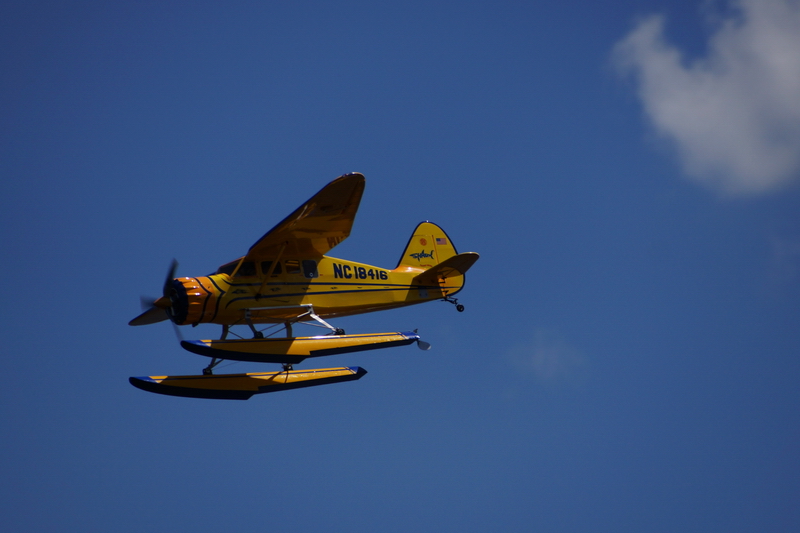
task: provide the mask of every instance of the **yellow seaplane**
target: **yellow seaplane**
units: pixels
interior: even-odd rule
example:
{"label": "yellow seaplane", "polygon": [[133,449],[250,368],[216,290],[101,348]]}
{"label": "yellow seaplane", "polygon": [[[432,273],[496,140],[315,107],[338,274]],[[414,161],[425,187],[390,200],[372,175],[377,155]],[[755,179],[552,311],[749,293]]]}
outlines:
{"label": "yellow seaplane", "polygon": [[[360,367],[295,370],[292,366],[308,358],[414,344],[425,350],[431,347],[414,331],[365,334],[348,334],[326,321],[333,318],[396,308],[437,300],[451,302],[460,313],[465,308],[453,297],[464,287],[466,271],[480,258],[476,252],[458,253],[448,235],[437,225],[426,221],[417,225],[394,270],[326,256],[329,251],[348,237],[366,184],[363,174],[351,173],[335,179],[254,243],[245,255],[221,266],[211,275],[195,277],[176,277],[177,263],[173,261],[163,286],[162,296],[145,304],[146,310],[128,323],[134,327],[169,320],[178,326],[211,323],[223,326],[220,339],[181,340],[183,349],[212,359],[201,375],[130,377],[132,385],[147,391],[176,396],[221,399],[247,399],[257,394],[360,379],[367,371]],[[282,371],[275,372],[217,375],[212,370],[224,360],[282,364]],[[323,335],[301,337],[293,334],[295,324],[315,325],[329,330]],[[231,330],[233,326],[245,327],[246,337]]]}

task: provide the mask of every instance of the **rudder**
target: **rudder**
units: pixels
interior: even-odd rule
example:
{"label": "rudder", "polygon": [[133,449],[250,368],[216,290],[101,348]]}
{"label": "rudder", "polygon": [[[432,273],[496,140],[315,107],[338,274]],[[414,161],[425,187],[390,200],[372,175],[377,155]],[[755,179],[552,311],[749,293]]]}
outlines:
{"label": "rudder", "polygon": [[407,267],[426,270],[456,255],[457,252],[452,242],[442,228],[432,222],[426,221],[419,224],[414,231],[400,259],[396,268]]}

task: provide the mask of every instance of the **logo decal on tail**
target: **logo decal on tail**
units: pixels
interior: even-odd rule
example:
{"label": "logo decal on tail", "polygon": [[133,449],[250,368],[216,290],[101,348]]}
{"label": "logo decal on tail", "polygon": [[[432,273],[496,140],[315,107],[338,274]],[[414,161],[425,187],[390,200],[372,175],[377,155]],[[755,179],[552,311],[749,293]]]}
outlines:
{"label": "logo decal on tail", "polygon": [[421,252],[409,254],[409,256],[420,261],[425,258],[433,258],[433,254],[434,250],[433,251],[432,249],[430,253],[426,253],[423,249]]}

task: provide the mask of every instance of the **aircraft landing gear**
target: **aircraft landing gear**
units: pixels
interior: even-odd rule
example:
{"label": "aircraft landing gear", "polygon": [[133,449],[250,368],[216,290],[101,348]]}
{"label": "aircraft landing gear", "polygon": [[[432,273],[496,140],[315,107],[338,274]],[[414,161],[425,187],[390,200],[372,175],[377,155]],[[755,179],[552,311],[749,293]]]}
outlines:
{"label": "aircraft landing gear", "polygon": [[442,299],[447,302],[455,305],[458,312],[463,312],[465,309],[464,305],[460,304],[458,304],[458,299],[450,297],[446,297]]}

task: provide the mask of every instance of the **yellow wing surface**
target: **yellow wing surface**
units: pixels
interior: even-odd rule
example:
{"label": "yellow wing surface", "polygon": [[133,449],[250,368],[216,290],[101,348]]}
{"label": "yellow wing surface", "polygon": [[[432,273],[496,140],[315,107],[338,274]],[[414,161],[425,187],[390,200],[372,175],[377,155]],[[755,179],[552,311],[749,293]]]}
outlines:
{"label": "yellow wing surface", "polygon": [[352,173],[341,176],[330,183],[268,232],[252,246],[245,257],[245,261],[272,260],[279,256],[290,257],[320,257],[349,236],[365,186],[365,177],[359,173]]}

